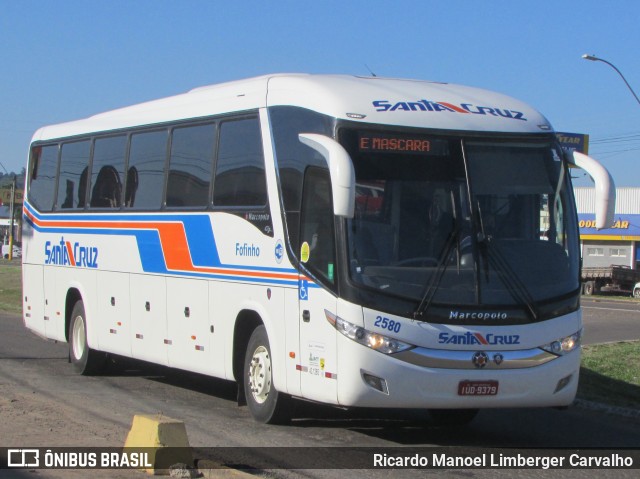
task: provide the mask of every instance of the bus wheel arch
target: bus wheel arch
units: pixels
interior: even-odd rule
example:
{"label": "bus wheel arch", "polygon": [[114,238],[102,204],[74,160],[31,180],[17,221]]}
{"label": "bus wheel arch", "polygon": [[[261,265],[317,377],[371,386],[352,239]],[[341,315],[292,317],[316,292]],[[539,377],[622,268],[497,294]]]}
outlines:
{"label": "bus wheel arch", "polygon": [[80,294],[77,290],[73,289],[68,292],[66,302],[66,326],[65,324],[66,335],[69,347],[69,360],[72,364],[75,371],[82,375],[90,375],[98,373],[102,370],[106,362],[106,355],[89,347],[87,339],[87,317],[83,300]]}
{"label": "bus wheel arch", "polygon": [[233,376],[241,389],[243,382],[244,362],[246,350],[252,333],[258,327],[264,325],[261,317],[256,311],[250,310],[242,310],[236,318],[233,339],[233,357],[232,366]]}
{"label": "bus wheel arch", "polygon": [[288,396],[277,391],[273,385],[271,350],[266,328],[260,316],[254,311],[242,311],[237,319],[234,334],[233,365],[233,372],[238,385],[238,404],[247,405],[253,418],[258,422],[275,424],[286,422],[290,419],[288,401]]}
{"label": "bus wheel arch", "polygon": [[70,332],[73,309],[77,302],[83,300],[82,296],[79,290],[75,288],[72,288],[68,290],[65,302],[65,336],[68,343],[71,339],[70,335],[71,331]]}

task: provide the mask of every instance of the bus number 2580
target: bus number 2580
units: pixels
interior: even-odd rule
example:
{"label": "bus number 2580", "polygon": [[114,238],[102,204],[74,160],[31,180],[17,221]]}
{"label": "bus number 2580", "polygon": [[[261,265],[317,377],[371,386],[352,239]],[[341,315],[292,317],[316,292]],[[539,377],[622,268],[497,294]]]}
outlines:
{"label": "bus number 2580", "polygon": [[401,329],[401,323],[382,316],[377,316],[374,324],[375,326],[392,332],[399,333]]}

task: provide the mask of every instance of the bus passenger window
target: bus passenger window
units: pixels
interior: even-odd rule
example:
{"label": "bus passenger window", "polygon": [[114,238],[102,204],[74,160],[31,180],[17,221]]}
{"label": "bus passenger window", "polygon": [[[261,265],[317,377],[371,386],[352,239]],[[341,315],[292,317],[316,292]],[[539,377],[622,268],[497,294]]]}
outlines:
{"label": "bus passenger window", "polygon": [[138,181],[135,193],[135,201],[131,201],[129,207],[137,209],[160,209],[162,201],[164,178],[164,167],[166,158],[168,134],[166,130],[132,134],[129,161],[129,169],[136,168]]}
{"label": "bus passenger window", "polygon": [[264,162],[259,123],[257,117],[239,120],[222,122],[220,129],[220,135],[216,174],[214,185],[214,206],[264,206],[267,202],[266,182]]}
{"label": "bus passenger window", "polygon": [[215,128],[214,124],[208,124],[174,129],[172,135],[171,152],[167,183],[166,206],[171,207],[206,207],[209,202],[209,189],[212,171],[212,161],[215,136]]}
{"label": "bus passenger window", "polygon": [[58,192],[57,205],[58,209],[73,209],[84,208],[85,204],[86,190],[86,180],[90,151],[90,141],[81,141],[83,142],[67,143],[63,144],[62,148],[61,161],[58,183]]}
{"label": "bus passenger window", "polygon": [[90,193],[90,208],[118,208],[121,206],[122,184],[127,137],[123,135],[115,137],[100,138],[95,141],[92,166]]}

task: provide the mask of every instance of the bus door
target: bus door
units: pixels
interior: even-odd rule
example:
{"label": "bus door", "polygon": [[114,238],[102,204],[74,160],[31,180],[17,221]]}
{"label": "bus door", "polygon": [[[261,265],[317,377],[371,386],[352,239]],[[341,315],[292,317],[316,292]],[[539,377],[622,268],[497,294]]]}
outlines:
{"label": "bus door", "polygon": [[300,359],[297,365],[301,372],[301,388],[302,396],[332,403],[337,402],[337,368],[336,331],[326,318],[325,309],[335,315],[337,306],[337,297],[330,291],[335,283],[335,238],[333,210],[331,204],[331,189],[328,171],[320,168],[311,167],[305,172],[300,228],[300,260],[304,266],[299,276],[298,296],[299,300],[300,344]]}

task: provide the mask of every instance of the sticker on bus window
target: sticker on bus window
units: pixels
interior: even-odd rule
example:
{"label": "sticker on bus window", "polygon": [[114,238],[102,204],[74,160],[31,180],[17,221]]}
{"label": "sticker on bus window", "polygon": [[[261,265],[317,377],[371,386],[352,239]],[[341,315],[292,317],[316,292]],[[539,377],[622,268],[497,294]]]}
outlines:
{"label": "sticker on bus window", "polygon": [[301,248],[300,254],[301,262],[305,263],[309,260],[310,252],[310,248],[309,243],[305,241],[305,242],[302,243]]}

